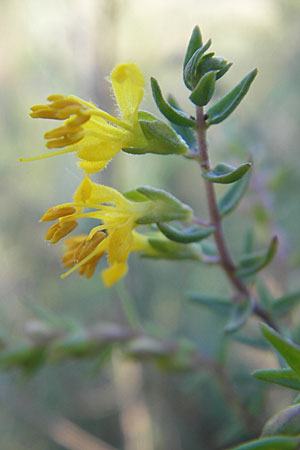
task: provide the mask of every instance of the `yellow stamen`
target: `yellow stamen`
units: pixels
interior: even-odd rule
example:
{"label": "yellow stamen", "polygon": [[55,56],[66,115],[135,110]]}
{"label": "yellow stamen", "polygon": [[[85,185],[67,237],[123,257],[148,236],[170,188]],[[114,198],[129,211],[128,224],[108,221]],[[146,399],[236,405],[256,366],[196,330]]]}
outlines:
{"label": "yellow stamen", "polygon": [[47,142],[46,146],[50,149],[53,148],[59,148],[71,145],[76,143],[83,139],[84,135],[80,132],[76,135],[78,136],[72,136],[72,134],[64,136],[64,137],[57,139],[52,140]]}
{"label": "yellow stamen", "polygon": [[58,127],[45,133],[44,136],[45,139],[51,139],[56,138],[69,134],[76,133],[83,130],[83,128],[79,126],[75,127],[70,127],[67,125],[63,125],[65,126]]}
{"label": "yellow stamen", "polygon": [[55,220],[61,217],[62,217],[74,214],[76,211],[75,207],[67,206],[66,207],[60,208],[51,208],[44,214],[40,220],[42,222]]}
{"label": "yellow stamen", "polygon": [[71,221],[69,222],[58,222],[52,225],[48,230],[45,237],[46,240],[50,240],[50,244],[54,244],[71,232],[79,225],[76,221]]}
{"label": "yellow stamen", "polygon": [[48,96],[47,99],[49,101],[56,101],[60,100],[64,98],[64,95],[60,94],[52,94]]}

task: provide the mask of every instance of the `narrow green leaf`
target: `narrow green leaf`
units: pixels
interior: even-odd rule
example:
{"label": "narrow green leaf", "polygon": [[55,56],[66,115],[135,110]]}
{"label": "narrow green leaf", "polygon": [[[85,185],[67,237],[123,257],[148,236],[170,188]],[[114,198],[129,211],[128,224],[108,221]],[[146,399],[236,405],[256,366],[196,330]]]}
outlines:
{"label": "narrow green leaf", "polygon": [[232,311],[232,302],[229,298],[217,297],[200,293],[188,293],[187,298],[194,303],[207,308],[211,310],[216,313],[223,315],[228,314]]}
{"label": "narrow green leaf", "polygon": [[186,66],[188,62],[198,48],[199,48],[203,45],[201,33],[199,26],[195,26],[192,32],[191,38],[190,38],[186,53],[184,60],[183,68],[185,69]]}
{"label": "narrow green leaf", "polygon": [[224,331],[226,333],[233,333],[240,329],[246,322],[251,315],[253,311],[254,303],[250,300],[245,298],[240,301],[234,305],[233,305],[232,309],[231,318],[228,324],[225,326]]}
{"label": "narrow green leaf", "polygon": [[299,446],[300,439],[295,437],[281,436],[275,436],[273,437],[268,437],[250,441],[236,447],[228,449],[226,450],[298,450]]}
{"label": "narrow green leaf", "polygon": [[300,405],[298,404],[289,407],[275,414],[265,425],[262,432],[262,436],[268,436],[281,435],[294,436],[299,435],[300,431]]}
{"label": "narrow green leaf", "polygon": [[274,301],[273,295],[272,294],[268,288],[261,280],[257,280],[257,290],[261,305],[263,306],[265,310],[269,311],[272,309],[272,305]]}
{"label": "narrow green leaf", "polygon": [[157,80],[152,77],[151,80],[151,87],[153,96],[156,104],[161,113],[171,122],[181,126],[188,127],[196,127],[196,121],[183,112],[174,108],[163,99],[162,93]]}
{"label": "narrow green leaf", "polygon": [[263,381],[278,385],[295,390],[300,391],[300,379],[293,370],[284,368],[286,369],[272,370],[257,370],[252,373],[253,377]]}
{"label": "narrow green leaf", "polygon": [[279,317],[290,311],[294,307],[299,303],[300,299],[300,291],[296,291],[296,292],[285,295],[275,300],[272,305],[272,311],[275,317]]}
{"label": "narrow green leaf", "polygon": [[207,111],[207,123],[208,125],[220,123],[224,120],[234,111],[248,91],[250,86],[257,74],[257,69],[253,69],[249,74],[245,76],[241,82]]}
{"label": "narrow green leaf", "polygon": [[210,71],[202,76],[194,89],[189,97],[192,102],[196,105],[200,106],[204,106],[209,103],[214,93],[215,89],[215,85],[216,75],[214,71]]}
{"label": "narrow green leaf", "polygon": [[293,369],[297,376],[300,378],[300,347],[293,343],[288,341],[282,337],[275,331],[267,325],[261,325],[262,331],[266,339],[272,344],[285,360],[289,366]]}
{"label": "narrow green leaf", "polygon": [[170,225],[163,223],[157,223],[159,230],[169,239],[176,242],[188,244],[187,243],[197,242],[209,236],[215,229],[215,227],[210,227],[203,229],[204,228],[195,227],[189,228],[191,229],[180,230],[170,226]]}
{"label": "narrow green leaf", "polygon": [[243,253],[247,254],[253,252],[254,244],[254,231],[252,226],[248,225],[248,226],[245,233],[243,245]]}
{"label": "narrow green leaf", "polygon": [[213,169],[207,172],[202,174],[203,177],[211,182],[216,183],[227,184],[235,182],[241,179],[248,171],[251,167],[252,163],[248,162],[243,164],[236,168],[226,163],[220,163]]}
{"label": "narrow green leaf", "polygon": [[218,208],[221,216],[224,216],[228,214],[236,208],[239,202],[245,193],[249,182],[250,176],[250,172],[248,169],[248,173],[241,179],[233,184],[225,193],[220,199],[218,203]]}
{"label": "narrow green leaf", "polygon": [[[185,84],[186,85],[188,89],[192,90],[195,86],[197,83],[197,69],[202,57],[211,44],[211,38],[208,42],[201,47],[197,49],[189,60],[184,69],[183,75]],[[214,53],[212,53],[207,56],[211,57]]]}
{"label": "narrow green leaf", "polygon": [[274,236],[271,241],[270,245],[265,253],[258,252],[250,255],[245,255],[241,261],[240,267],[235,274],[239,277],[247,277],[256,273],[264,268],[271,263],[276,253],[278,246],[278,240],[277,236]]}
{"label": "narrow green leaf", "polygon": [[[197,142],[195,132],[192,128],[187,127],[183,127],[179,125],[174,124],[171,122],[169,122],[170,124],[177,134],[179,134],[186,143],[191,151],[196,151],[197,147]],[[177,110],[178,110],[182,112],[182,110],[179,105],[175,98],[171,95],[168,95],[167,100],[169,104]]]}

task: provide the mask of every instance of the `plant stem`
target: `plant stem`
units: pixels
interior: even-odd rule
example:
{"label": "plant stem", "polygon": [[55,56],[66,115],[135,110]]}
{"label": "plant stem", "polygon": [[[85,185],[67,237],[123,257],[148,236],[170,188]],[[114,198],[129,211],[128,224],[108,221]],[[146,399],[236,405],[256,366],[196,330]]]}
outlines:
{"label": "plant stem", "polygon": [[[215,226],[214,238],[220,257],[220,263],[227,276],[227,277],[237,292],[238,293],[237,300],[242,297],[246,297],[250,299],[251,296],[249,291],[243,280],[236,276],[236,268],[233,261],[227,246],[223,230],[222,219],[219,213],[216,198],[215,190],[213,184],[209,180],[204,179],[211,225]],[[210,164],[207,146],[206,129],[205,119],[202,107],[196,107],[197,128],[196,128],[199,153],[198,151],[197,159],[200,165],[202,173],[204,173],[210,170]],[[270,326],[276,330],[277,330],[277,326],[267,312],[255,300],[254,309],[254,313]]]}

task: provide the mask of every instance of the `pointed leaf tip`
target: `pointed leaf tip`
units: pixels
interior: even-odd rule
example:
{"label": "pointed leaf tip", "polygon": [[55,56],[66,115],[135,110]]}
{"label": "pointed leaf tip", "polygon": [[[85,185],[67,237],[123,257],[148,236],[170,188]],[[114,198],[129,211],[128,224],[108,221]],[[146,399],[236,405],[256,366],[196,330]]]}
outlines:
{"label": "pointed leaf tip", "polygon": [[300,380],[293,370],[285,368],[283,369],[279,369],[257,370],[252,373],[253,377],[259,380],[278,385],[291,389],[295,390],[300,391]]}
{"label": "pointed leaf tip", "polygon": [[228,93],[224,96],[214,105],[207,111],[207,125],[216,124],[221,122],[227,118],[236,108],[247,93],[253,81],[257,74],[257,69],[254,69],[247,75],[243,78],[239,84]]}
{"label": "pointed leaf tip", "polygon": [[181,230],[175,228],[165,223],[156,223],[159,229],[166,237],[172,241],[181,243],[186,244],[200,241],[208,237],[215,229],[215,227],[202,228],[198,227],[193,227],[189,229]]}
{"label": "pointed leaf tip", "polygon": [[262,332],[265,337],[275,348],[278,351],[298,377],[300,378],[300,347],[292,342],[288,341],[270,327],[262,323],[261,328]]}
{"label": "pointed leaf tip", "polygon": [[185,57],[183,67],[185,68],[188,62],[198,48],[199,48],[203,45],[201,33],[200,29],[198,25],[196,25],[193,30],[190,38]]}
{"label": "pointed leaf tip", "polygon": [[219,163],[214,169],[202,174],[203,177],[211,182],[215,183],[228,184],[235,182],[242,178],[248,171],[252,165],[251,161],[243,164],[236,168],[226,163]]}
{"label": "pointed leaf tip", "polygon": [[241,259],[240,264],[240,268],[236,271],[237,276],[242,277],[246,277],[254,274],[258,272],[264,268],[271,263],[277,251],[278,245],[278,237],[274,236],[271,241],[269,246],[266,252],[257,252],[246,255]]}
{"label": "pointed leaf tip", "polygon": [[159,84],[155,78],[151,77],[151,86],[153,97],[158,108],[163,115],[171,122],[178,125],[185,127],[196,127],[196,121],[183,112],[174,108],[168,103],[164,100]]}
{"label": "pointed leaf tip", "polygon": [[245,324],[252,313],[254,308],[254,303],[251,299],[245,298],[240,301],[232,307],[232,316],[228,324],[224,327],[224,332],[228,334],[233,333],[237,331]]}

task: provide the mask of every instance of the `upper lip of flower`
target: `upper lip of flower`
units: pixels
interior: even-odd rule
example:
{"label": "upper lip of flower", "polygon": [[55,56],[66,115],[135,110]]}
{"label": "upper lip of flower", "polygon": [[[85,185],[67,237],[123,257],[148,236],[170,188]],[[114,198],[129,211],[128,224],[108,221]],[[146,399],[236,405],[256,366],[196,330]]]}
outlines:
{"label": "upper lip of flower", "polygon": [[65,120],[64,125],[45,133],[48,148],[64,148],[35,158],[21,159],[23,161],[41,159],[69,152],[76,152],[81,161],[80,165],[88,174],[102,169],[112,157],[124,147],[145,147],[147,143],[138,121],[138,108],[143,96],[144,78],[139,68],[132,63],[118,65],[112,72],[110,77],[116,99],[122,114],[122,120],[96,107],[93,103],[84,101],[72,95],[66,96],[55,94],[48,97],[50,103],[46,105],[36,105],[31,108],[31,118],[46,118],[60,120]]}

